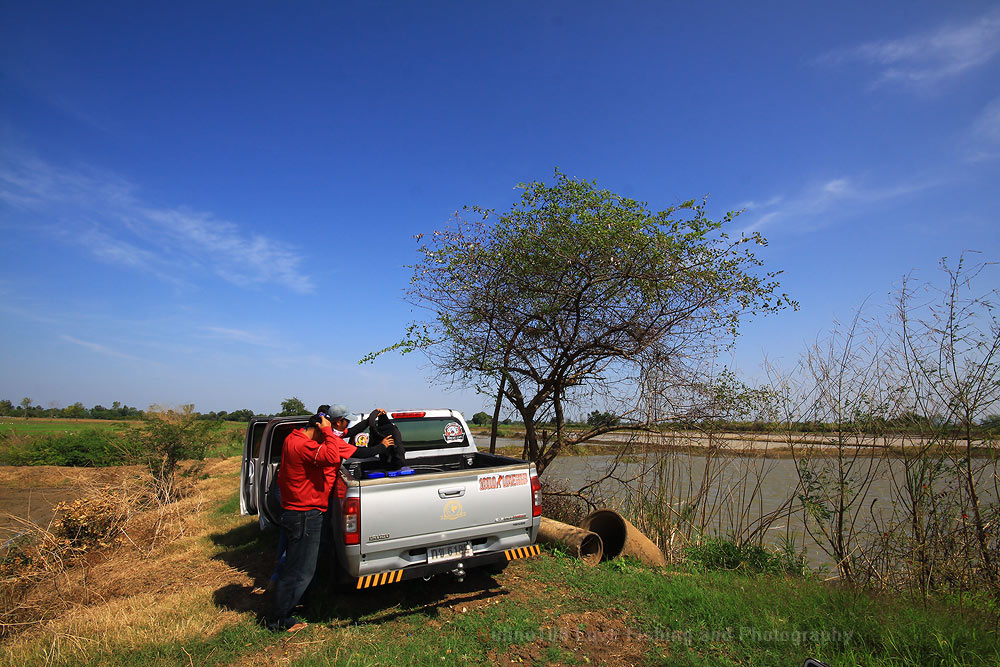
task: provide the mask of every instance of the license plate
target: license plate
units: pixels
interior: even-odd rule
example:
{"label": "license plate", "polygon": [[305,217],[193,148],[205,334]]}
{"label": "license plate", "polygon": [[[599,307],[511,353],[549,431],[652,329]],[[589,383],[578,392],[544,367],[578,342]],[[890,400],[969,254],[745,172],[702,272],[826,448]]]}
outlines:
{"label": "license plate", "polygon": [[459,543],[434,547],[429,547],[427,553],[427,564],[446,561],[458,559],[472,555],[471,543],[467,542]]}

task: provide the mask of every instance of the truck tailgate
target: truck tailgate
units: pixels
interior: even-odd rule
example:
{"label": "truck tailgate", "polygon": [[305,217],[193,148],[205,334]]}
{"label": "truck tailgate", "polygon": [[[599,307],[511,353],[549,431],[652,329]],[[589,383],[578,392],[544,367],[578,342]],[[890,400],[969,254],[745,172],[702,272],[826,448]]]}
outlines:
{"label": "truck tailgate", "polygon": [[[360,491],[361,519],[361,552],[363,559],[369,560],[379,552],[399,551],[412,547],[423,547],[498,535],[523,532],[531,527],[532,499],[529,467],[524,465],[489,468],[362,481]],[[523,544],[531,544],[529,536]]]}

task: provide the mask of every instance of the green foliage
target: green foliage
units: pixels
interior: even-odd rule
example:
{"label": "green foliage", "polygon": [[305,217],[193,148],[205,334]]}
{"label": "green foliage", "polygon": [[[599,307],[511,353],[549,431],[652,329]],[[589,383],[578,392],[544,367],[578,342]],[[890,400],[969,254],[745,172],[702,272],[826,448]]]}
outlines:
{"label": "green foliage", "polygon": [[[790,564],[787,550],[785,556],[771,553],[761,546],[747,543],[740,544],[720,538],[710,538],[700,542],[688,545],[684,550],[687,561],[709,569],[740,570],[750,573],[776,573],[790,570],[795,571],[794,561]],[[795,558],[793,553],[790,558]]]}
{"label": "green foliage", "polygon": [[587,417],[586,421],[587,425],[596,427],[607,426],[613,426],[619,424],[621,419],[609,412],[602,412],[594,409]]}
{"label": "green foliage", "polygon": [[69,418],[82,419],[89,416],[89,412],[80,401],[62,409],[62,416]]}
{"label": "green foliage", "polygon": [[[719,336],[734,336],[745,314],[771,312],[796,304],[778,290],[775,274],[758,270],[762,263],[749,248],[766,243],[758,234],[731,240],[721,229],[736,213],[711,221],[704,202],[688,201],[657,212],[641,202],[596,187],[595,183],[570,178],[556,170],[554,183],[524,183],[522,199],[502,214],[478,207],[465,208],[474,220],[459,219],[453,228],[436,232],[421,248],[408,295],[412,302],[436,314],[430,321],[411,324],[400,343],[385,349],[425,350],[444,379],[491,393],[502,387],[502,398],[518,412],[525,424],[528,453],[542,471],[567,443],[563,400],[574,387],[601,387],[608,392],[618,378],[643,376],[639,367],[646,362],[663,369],[693,364],[701,355],[715,354]],[[551,419],[556,421],[554,438],[540,438],[535,427]]]}
{"label": "green foliage", "polygon": [[983,429],[993,433],[1000,433],[1000,415],[991,415],[984,418],[980,421],[980,425]]}
{"label": "green foliage", "polygon": [[134,453],[119,433],[108,429],[89,428],[79,432],[54,434],[40,434],[33,436],[4,435],[6,449],[1,457],[9,465],[40,465],[98,467],[125,464],[134,460]]}
{"label": "green foliage", "polygon": [[490,425],[492,422],[492,417],[488,413],[484,412],[476,412],[472,417],[472,424],[477,425]]}
{"label": "green foliage", "polygon": [[80,419],[88,418],[97,419],[119,419],[134,418],[142,416],[142,411],[115,401],[112,408],[108,409],[101,405],[96,405],[88,410],[81,402],[77,402],[65,408],[44,408],[37,405],[33,405],[31,399],[24,398],[17,407],[8,399],[0,399],[0,416],[14,416],[24,418],[57,418]]}
{"label": "green foliage", "polygon": [[225,418],[228,421],[247,422],[254,417],[254,412],[249,409],[240,409],[229,413]]}
{"label": "green foliage", "polygon": [[158,492],[164,500],[174,500],[174,480],[178,462],[183,459],[203,459],[219,433],[220,422],[198,420],[192,404],[187,404],[176,410],[151,406],[146,418],[129,432],[131,442],[143,452],[148,466],[158,483]]}
{"label": "green foliage", "polygon": [[281,411],[278,416],[295,416],[309,414],[303,402],[298,397],[292,397],[286,399],[281,402]]}

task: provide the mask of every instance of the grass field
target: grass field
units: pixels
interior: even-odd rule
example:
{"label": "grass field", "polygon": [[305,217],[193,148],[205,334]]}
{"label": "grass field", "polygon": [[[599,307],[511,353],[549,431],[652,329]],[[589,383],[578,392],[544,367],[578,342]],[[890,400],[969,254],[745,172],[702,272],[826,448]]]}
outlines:
{"label": "grass field", "polygon": [[4,640],[0,664],[223,665],[237,664],[382,665],[800,665],[808,655],[835,665],[994,665],[1000,663],[996,609],[990,601],[959,605],[870,595],[813,579],[680,569],[664,572],[621,560],[591,568],[549,549],[539,558],[514,562],[497,577],[474,572],[461,584],[449,577],[412,581],[357,592],[316,594],[301,612],[311,625],[297,634],[269,634],[259,622],[272,603],[263,589],[274,563],[275,535],[261,534],[253,517],[238,517],[238,458],[211,462],[192,494],[180,502],[175,522],[161,527],[159,541],[151,546],[140,541],[141,530],[126,528],[135,545],[125,542],[88,561],[85,572],[69,572],[50,588],[67,600],[47,621]]}
{"label": "grass field", "polygon": [[0,418],[0,432],[15,433],[21,435],[50,434],[57,433],[74,433],[86,429],[114,429],[130,422],[117,420],[71,419],[31,419],[27,420],[8,417]]}
{"label": "grass field", "polygon": [[[131,424],[136,424],[137,420],[66,419],[31,419],[27,420],[8,417],[0,418],[0,432],[15,433],[21,435],[50,434],[75,433],[88,429],[112,430]],[[228,431],[245,431],[247,426],[246,422],[222,422],[222,428]]]}

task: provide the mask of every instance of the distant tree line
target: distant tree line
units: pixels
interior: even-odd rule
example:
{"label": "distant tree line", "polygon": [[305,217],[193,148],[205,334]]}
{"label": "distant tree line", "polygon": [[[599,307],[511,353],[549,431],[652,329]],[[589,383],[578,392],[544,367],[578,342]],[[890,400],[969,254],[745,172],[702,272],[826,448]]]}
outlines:
{"label": "distant tree line", "polygon": [[[99,404],[87,409],[82,402],[77,402],[65,407],[52,407],[46,408],[36,404],[29,398],[25,397],[16,406],[10,399],[0,399],[0,417],[31,418],[58,418],[114,420],[140,420],[146,418],[146,411],[117,401],[113,402],[109,408]],[[270,415],[258,415],[251,409],[241,409],[230,412],[224,411],[203,413],[194,412],[195,419],[200,420],[247,422],[254,416],[272,416]]]}
{"label": "distant tree line", "polygon": [[[787,422],[751,421],[711,418],[694,420],[674,420],[661,422],[657,425],[661,431],[699,431],[761,433],[787,432],[800,433],[824,433],[833,432],[846,425],[807,420]],[[882,418],[870,419],[856,425],[859,432],[876,428],[881,432],[895,432],[909,434],[921,434],[930,429],[937,432],[961,429],[958,424],[949,424],[944,417],[929,421],[913,413],[904,413],[894,418],[886,419]],[[610,412],[595,410],[584,416],[565,420],[565,426],[577,428],[621,424],[621,420]],[[1000,435],[1000,415],[990,415],[978,420],[979,432],[991,433]],[[492,416],[482,410],[474,414],[469,423],[478,426],[488,426],[492,424]],[[539,421],[539,428],[554,428],[555,421]],[[524,423],[505,418],[500,423],[506,425]]]}
{"label": "distant tree line", "polygon": [[[140,420],[146,417],[145,411],[114,400],[109,409],[99,404],[88,409],[80,401],[62,408],[36,406],[31,399],[26,397],[17,406],[7,399],[0,399],[0,416],[20,418],[52,418],[130,420]],[[673,421],[660,424],[662,430],[701,430],[760,433],[782,431],[810,433],[822,433],[834,431],[836,426],[819,421],[804,421],[785,423],[754,421],[737,421],[721,419],[704,419],[696,421]],[[310,413],[300,399],[294,397],[281,401],[281,411],[272,414],[256,413],[248,408],[228,411],[192,412],[196,420],[246,422],[254,417],[296,416]],[[927,427],[926,421],[913,414],[902,414],[895,418],[879,420],[881,429],[903,433],[919,433]],[[616,425],[621,421],[609,412],[594,410],[587,415],[565,420],[565,425],[571,427]],[[981,431],[1000,434],[1000,415],[990,415],[978,421]],[[492,425],[492,416],[482,411],[474,414],[470,421],[473,425],[482,426]],[[503,425],[524,424],[507,418],[500,421]],[[948,426],[943,418],[933,425],[939,429]],[[541,427],[555,427],[554,422],[539,422]]]}

